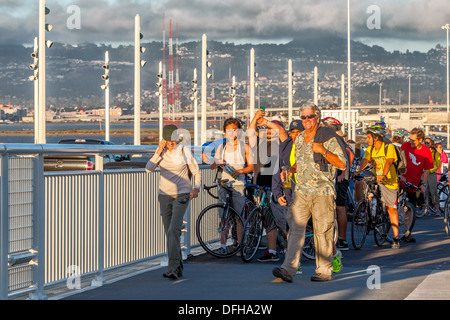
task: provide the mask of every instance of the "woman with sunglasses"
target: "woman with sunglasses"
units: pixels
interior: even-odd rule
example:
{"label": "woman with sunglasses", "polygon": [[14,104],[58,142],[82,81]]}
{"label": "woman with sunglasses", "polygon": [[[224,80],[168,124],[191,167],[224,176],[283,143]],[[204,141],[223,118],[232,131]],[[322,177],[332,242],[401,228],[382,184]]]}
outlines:
{"label": "woman with sunglasses", "polygon": [[[154,155],[148,162],[145,168],[147,172],[153,172],[159,165],[160,169],[159,199],[161,215],[167,242],[168,260],[168,270],[162,275],[166,278],[175,279],[183,275],[183,268],[181,248],[181,238],[183,218],[190,200],[198,197],[201,184],[201,174],[197,163],[192,154],[188,148],[179,144],[178,128],[174,125],[166,125],[163,129],[163,137]],[[194,186],[193,188],[190,177],[191,173],[194,180]]]}

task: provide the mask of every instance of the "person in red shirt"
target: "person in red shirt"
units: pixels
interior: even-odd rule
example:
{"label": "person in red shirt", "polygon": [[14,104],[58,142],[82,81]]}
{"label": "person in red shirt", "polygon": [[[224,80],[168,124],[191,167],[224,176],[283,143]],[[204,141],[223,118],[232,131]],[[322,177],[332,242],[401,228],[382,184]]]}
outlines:
{"label": "person in red shirt", "polygon": [[[430,171],[433,167],[433,158],[430,149],[423,144],[425,135],[422,129],[415,128],[410,133],[410,141],[402,144],[402,148],[405,152],[407,160],[407,172],[399,177],[402,188],[405,182],[407,181],[417,186],[420,186],[421,192],[419,197],[416,196],[415,190],[407,190],[407,196],[409,200],[413,205],[420,206],[424,205],[424,196]],[[404,237],[403,241],[408,242],[415,242],[415,240],[410,233]]]}

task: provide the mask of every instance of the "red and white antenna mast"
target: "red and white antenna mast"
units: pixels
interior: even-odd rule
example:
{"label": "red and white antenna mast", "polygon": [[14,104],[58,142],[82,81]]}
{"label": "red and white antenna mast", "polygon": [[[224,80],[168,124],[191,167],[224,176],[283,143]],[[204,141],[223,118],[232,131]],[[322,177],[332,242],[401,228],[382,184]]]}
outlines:
{"label": "red and white antenna mast", "polygon": [[169,95],[168,99],[169,109],[169,113],[172,117],[172,121],[174,121],[174,111],[175,113],[174,106],[174,75],[173,70],[174,72],[173,59],[173,49],[172,28],[172,22],[170,19],[170,28],[169,49],[169,77],[168,82],[169,80],[168,87]]}
{"label": "red and white antenna mast", "polygon": [[163,14],[163,78],[162,82],[163,102],[163,109],[166,114],[168,111],[167,90],[167,83],[166,62],[166,39],[165,32],[166,34],[165,23],[165,14]]}

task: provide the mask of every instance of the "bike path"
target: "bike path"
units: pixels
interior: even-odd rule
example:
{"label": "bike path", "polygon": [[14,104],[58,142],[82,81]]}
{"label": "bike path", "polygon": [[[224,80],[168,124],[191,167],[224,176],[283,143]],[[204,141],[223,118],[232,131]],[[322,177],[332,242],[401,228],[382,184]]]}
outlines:
{"label": "bike path", "polygon": [[[416,225],[413,233],[417,243],[401,243],[401,249],[390,249],[390,244],[386,244],[381,247],[375,245],[372,232],[367,236],[366,242],[361,250],[354,250],[351,246],[349,223],[348,236],[351,250],[343,252],[343,270],[334,276],[334,281],[321,283],[311,282],[310,278],[315,272],[315,262],[302,257],[303,274],[295,277],[293,283],[286,283],[273,277],[271,272],[273,268],[281,265],[284,256],[280,255],[280,262],[263,263],[257,262],[255,257],[251,263],[243,263],[239,256],[223,259],[204,254],[187,259],[184,264],[184,276],[176,280],[170,280],[162,277],[165,267],[151,269],[118,281],[111,281],[103,286],[95,289],[85,289],[81,292],[65,296],[63,300],[210,300],[240,301],[251,300],[265,301],[272,300],[392,300],[415,299],[450,299],[446,288],[450,288],[450,238],[445,234],[443,219],[435,217],[425,217],[416,221]],[[257,255],[264,253],[260,250]]]}

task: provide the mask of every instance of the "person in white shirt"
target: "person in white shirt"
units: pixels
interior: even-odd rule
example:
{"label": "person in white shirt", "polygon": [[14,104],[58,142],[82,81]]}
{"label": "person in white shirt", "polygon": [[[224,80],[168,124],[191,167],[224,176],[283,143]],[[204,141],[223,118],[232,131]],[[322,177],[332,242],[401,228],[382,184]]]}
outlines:
{"label": "person in white shirt", "polygon": [[[201,183],[201,174],[198,165],[188,147],[178,144],[178,128],[174,125],[166,125],[163,129],[163,137],[154,155],[145,166],[146,172],[153,172],[159,165],[160,169],[159,200],[162,219],[167,241],[168,259],[169,259],[167,272],[162,275],[167,278],[176,279],[183,275],[183,268],[181,248],[181,233],[184,215],[190,200],[198,197]],[[194,187],[191,185],[190,173],[194,181]]]}

